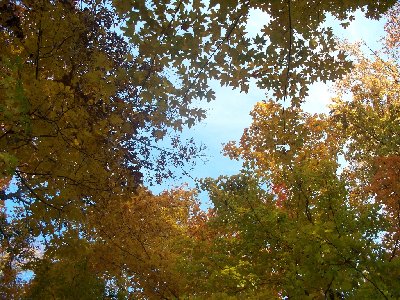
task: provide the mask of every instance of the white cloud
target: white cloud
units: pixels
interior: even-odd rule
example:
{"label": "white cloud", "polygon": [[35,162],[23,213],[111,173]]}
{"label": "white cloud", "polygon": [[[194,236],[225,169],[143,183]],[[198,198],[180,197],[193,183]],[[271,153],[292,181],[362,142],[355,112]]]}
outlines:
{"label": "white cloud", "polygon": [[364,14],[361,10],[357,10],[354,15],[355,19],[346,29],[341,26],[339,21],[330,15],[328,15],[325,23],[329,26],[333,28],[335,35],[341,39],[347,40],[352,43],[359,41],[363,41],[367,43],[371,48],[380,48],[380,40],[384,34],[384,25],[385,21],[384,19],[378,20],[373,20],[366,18]]}
{"label": "white cloud", "polygon": [[306,99],[305,103],[301,106],[304,110],[310,113],[325,113],[329,112],[328,106],[331,102],[331,99],[333,95],[330,91],[331,85],[326,84],[322,82],[318,82],[313,84],[310,88],[309,95]]}
{"label": "white cloud", "polygon": [[252,9],[249,14],[248,21],[246,27],[247,32],[247,36],[251,37],[255,37],[260,32],[263,27],[269,23],[271,19],[268,13],[261,11],[263,10],[257,9]]}

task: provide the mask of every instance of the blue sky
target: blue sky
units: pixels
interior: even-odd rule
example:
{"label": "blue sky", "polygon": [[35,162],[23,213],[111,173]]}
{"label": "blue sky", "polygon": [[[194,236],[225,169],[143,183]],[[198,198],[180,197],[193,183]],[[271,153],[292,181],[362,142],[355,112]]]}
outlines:
{"label": "blue sky", "polygon": [[[203,152],[207,157],[206,161],[198,160],[193,170],[186,170],[193,178],[216,177],[220,175],[230,175],[237,174],[241,167],[241,162],[231,160],[221,154],[222,144],[232,140],[239,140],[244,129],[250,125],[251,121],[249,114],[255,103],[266,98],[265,91],[259,89],[252,84],[248,94],[244,94],[229,87],[221,87],[218,82],[212,82],[216,95],[216,100],[201,104],[208,110],[207,119],[189,129],[183,131],[183,137],[194,137],[196,142],[203,144],[208,148]],[[333,27],[335,35],[340,39],[345,39],[351,42],[364,41],[373,49],[379,49],[379,40],[383,35],[384,20],[378,21],[366,19],[361,11],[357,11],[355,15],[356,19],[345,29],[340,26],[338,21],[331,17],[327,17],[327,25]],[[329,112],[328,105],[332,95],[330,91],[332,84],[316,83],[311,87],[309,96],[303,108],[311,113]],[[258,11],[254,11],[248,25],[249,35],[256,34],[268,20],[268,15]],[[190,177],[184,176],[181,178],[167,181],[160,185],[151,188],[155,193],[187,183],[189,187],[194,187],[194,182]]]}

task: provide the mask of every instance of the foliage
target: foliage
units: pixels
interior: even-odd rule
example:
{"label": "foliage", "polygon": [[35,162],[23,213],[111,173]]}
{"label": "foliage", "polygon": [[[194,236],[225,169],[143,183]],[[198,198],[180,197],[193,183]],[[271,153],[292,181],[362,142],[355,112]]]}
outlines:
{"label": "foliage", "polygon": [[[336,140],[329,135],[330,122],[301,112],[297,109],[288,111],[288,115],[292,115],[287,127],[294,131],[286,134],[289,150],[278,148],[270,135],[283,128],[279,124],[281,107],[273,102],[258,104],[253,112],[254,122],[244,135],[239,146],[228,145],[230,155],[240,155],[245,161],[246,169],[242,175],[205,182],[205,187],[216,207],[208,225],[215,233],[214,240],[215,246],[210,253],[202,254],[209,259],[205,274],[210,274],[205,281],[210,287],[203,291],[220,291],[232,296],[253,298],[265,295],[272,299],[284,297],[304,298],[355,297],[358,289],[362,289],[366,281],[371,281],[369,264],[380,259],[379,248],[375,241],[380,231],[385,229],[379,218],[379,206],[365,203],[362,211],[350,205],[346,181],[336,175],[339,165],[336,160],[338,151]],[[380,296],[379,290],[370,292],[375,296]]]}
{"label": "foliage", "polygon": [[[272,90],[275,97],[279,99],[289,97],[297,104],[303,99],[307,92],[307,85],[318,80],[337,79],[349,66],[343,51],[335,52],[336,44],[331,29],[321,26],[328,12],[343,22],[344,27],[352,18],[352,14],[356,9],[365,6],[369,17],[376,18],[396,1],[350,1],[294,1],[290,0],[270,1],[222,1],[216,0],[205,2],[197,0],[167,1],[150,1],[144,5],[141,0],[133,1],[129,4],[125,1],[119,0],[114,2],[117,11],[126,21],[125,33],[137,47],[140,54],[145,55],[150,54],[164,68],[168,66],[171,57],[177,60],[173,64],[182,79],[184,98],[191,94],[187,86],[192,87],[196,84],[201,94],[206,94],[208,78],[215,78],[223,84],[247,91],[250,79],[255,78],[258,86],[263,89]],[[253,10],[260,10],[269,14],[270,20],[256,36],[252,37],[246,34],[249,13]]]}
{"label": "foliage", "polygon": [[192,248],[187,251],[195,258],[186,267],[189,275],[193,269],[197,277],[191,275],[201,289],[188,292],[206,300],[216,293],[223,299],[373,299],[395,299],[399,297],[399,201],[399,112],[398,59],[393,36],[398,31],[398,5],[389,14],[387,43],[381,54],[372,51],[372,58],[362,53],[358,45],[348,45],[343,48],[355,59],[355,68],[337,84],[337,96],[333,101],[330,114],[310,115],[294,105],[285,108],[274,101],[264,101],[257,104],[252,112],[253,122],[244,132],[239,143],[230,142],[225,147],[226,155],[244,161],[242,174],[235,176],[204,180],[202,188],[210,194],[214,208]]}
{"label": "foliage", "polygon": [[[369,18],[378,18],[396,1],[269,1],[144,1],[66,0],[60,1],[0,0],[0,112],[1,260],[1,297],[20,299],[130,299],[219,298],[346,297],[397,297],[398,284],[381,272],[386,269],[398,272],[397,248],[399,228],[396,222],[387,217],[398,215],[397,200],[398,142],[386,137],[397,132],[397,106],[387,108],[388,103],[397,103],[397,86],[384,70],[388,66],[397,70],[396,62],[362,62],[342,83],[343,88],[352,91],[356,100],[350,105],[338,99],[331,116],[310,116],[299,109],[311,82],[338,79],[351,67],[344,50],[337,48],[331,29],[322,26],[326,14],[331,13],[346,25],[355,10],[363,6]],[[203,181],[203,188],[208,191],[215,207],[206,213],[199,209],[196,192],[179,189],[154,195],[143,185],[143,177],[155,171],[154,178],[145,178],[149,182],[159,182],[172,175],[169,166],[181,166],[197,155],[199,148],[181,140],[178,132],[205,118],[204,110],[194,104],[201,100],[211,101],[216,97],[209,86],[209,78],[246,92],[251,79],[267,91],[272,91],[275,100],[258,103],[253,112],[254,123],[245,133],[239,145],[226,145],[227,155],[246,161],[243,175]],[[271,19],[255,37],[248,35],[246,27],[250,12],[255,9],[268,13]],[[345,173],[351,180],[338,176],[338,156],[348,144],[346,158],[352,164]],[[353,88],[362,72],[379,71],[379,89],[375,85],[372,76],[362,76],[370,81]],[[156,143],[174,131],[170,149],[161,147]],[[372,129],[380,139],[386,138],[383,148],[366,137]],[[367,120],[372,127],[357,132],[357,122]],[[367,110],[370,98],[384,113]],[[27,269],[35,274],[27,284],[21,279]],[[376,238],[384,232],[383,248]],[[366,111],[374,121],[363,119]]]}
{"label": "foliage", "polygon": [[20,209],[16,209],[12,217],[6,213],[7,211],[3,201],[1,201],[0,210],[0,232],[1,236],[0,251],[0,297],[4,299],[20,298],[24,292],[24,283],[23,276],[24,266],[27,261],[27,257],[32,257],[35,253],[35,249],[32,245],[32,236],[31,236],[28,228],[21,219],[24,212]]}

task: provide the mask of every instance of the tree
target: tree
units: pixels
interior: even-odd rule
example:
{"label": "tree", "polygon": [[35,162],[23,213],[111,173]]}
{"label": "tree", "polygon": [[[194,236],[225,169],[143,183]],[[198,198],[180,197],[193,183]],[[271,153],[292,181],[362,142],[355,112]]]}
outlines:
{"label": "tree", "polygon": [[[275,1],[271,3],[244,1],[210,1],[207,5],[200,1],[61,1],[1,0],[0,35],[0,89],[0,145],[1,185],[8,186],[12,177],[17,183],[14,190],[8,190],[3,197],[7,202],[19,205],[24,212],[15,219],[20,231],[29,233],[26,240],[33,247],[31,239],[43,240],[43,258],[30,256],[25,267],[34,269],[36,276],[26,291],[33,297],[44,297],[43,293],[52,293],[58,297],[72,297],[74,291],[64,285],[78,283],[59,271],[67,265],[74,266],[79,283],[87,289],[89,297],[103,293],[113,281],[122,294],[133,290],[141,297],[172,298],[191,290],[187,282],[178,275],[175,265],[183,257],[176,245],[189,244],[188,236],[197,230],[196,220],[202,222],[207,218],[200,213],[193,218],[193,200],[181,200],[182,196],[153,195],[143,186],[142,175],[148,170],[156,170],[156,182],[171,174],[166,164],[181,165],[198,152],[192,144],[183,145],[177,137],[172,139],[172,150],[162,149],[160,157],[153,160],[151,151],[157,141],[164,138],[169,130],[180,130],[204,118],[204,110],[192,104],[197,99],[211,101],[214,96],[208,85],[209,77],[246,91],[250,79],[255,78],[260,87],[272,90],[278,100],[288,100],[297,108],[307,92],[307,85],[319,79],[328,80],[342,75],[349,66],[343,51],[334,54],[335,43],[330,29],[320,27],[327,13],[331,13],[344,22],[351,19],[351,12],[365,4],[368,16],[377,18],[396,1],[303,1]],[[259,9],[270,14],[271,21],[256,38],[246,37],[245,25],[251,9]],[[283,209],[291,203],[290,185],[296,182],[297,178],[288,178],[281,172],[274,180],[274,188],[280,191],[279,207]],[[287,162],[282,149],[273,153],[278,168]],[[281,119],[282,107],[271,105],[273,123]],[[41,293],[46,278],[54,278],[54,284]],[[294,107],[283,120],[291,120],[290,114],[296,116],[300,113]],[[300,197],[306,211],[311,209],[306,197]],[[307,165],[298,172],[313,172],[312,167]],[[74,256],[69,254],[81,248],[89,249]],[[309,126],[295,121],[288,126]],[[327,166],[332,163],[333,152],[326,160]],[[312,187],[321,183],[312,180],[308,184]],[[100,261],[108,267],[99,269]],[[297,128],[292,127],[292,134],[297,134]],[[101,279],[90,277],[93,272]],[[131,255],[125,252],[128,244]]]}
{"label": "tree", "polygon": [[272,100],[258,103],[252,112],[253,122],[245,131],[239,143],[229,142],[225,147],[226,154],[232,158],[244,160],[242,173],[236,176],[204,180],[202,188],[209,193],[214,209],[202,226],[202,233],[195,236],[194,246],[187,250],[192,259],[187,263],[188,277],[193,278],[200,287],[189,292],[201,299],[215,298],[220,299],[280,299],[284,298],[337,299],[393,299],[399,297],[399,204],[399,119],[398,50],[395,35],[398,30],[399,7],[395,6],[389,13],[386,43],[381,54],[372,51],[372,57],[364,54],[357,45],[345,45],[346,52],[354,58],[354,69],[337,83],[337,94],[329,114],[311,115],[294,106],[286,108]]}
{"label": "tree", "polygon": [[32,246],[33,239],[28,228],[21,219],[24,213],[24,211],[20,209],[15,209],[12,214],[8,214],[3,200],[0,207],[0,224],[1,226],[0,231],[1,235],[0,252],[0,297],[5,299],[16,298],[16,299],[21,298],[24,292],[23,286],[27,283],[23,278],[24,266],[27,261],[35,256],[36,249]]}
{"label": "tree", "polygon": [[[345,24],[354,17],[350,16],[357,8],[366,7],[368,16],[375,19],[396,1],[323,1],[294,1],[288,0],[263,2],[245,1],[221,1],[215,0],[206,4],[201,1],[169,1],[153,3],[145,5],[140,1],[133,1],[130,5],[124,1],[114,1],[116,9],[126,22],[125,33],[136,44],[141,55],[154,55],[154,60],[160,63],[166,69],[172,56],[177,61],[173,64],[177,69],[177,74],[182,77],[184,99],[191,95],[186,86],[192,87],[197,84],[201,94],[206,92],[208,78],[214,78],[227,85],[247,91],[250,79],[256,78],[258,86],[267,90],[272,90],[278,99],[287,98],[297,103],[306,95],[307,85],[318,80],[332,80],[342,75],[349,65],[341,51],[339,55],[331,51],[337,48],[331,29],[319,26],[324,22],[326,13],[331,13]],[[269,14],[271,20],[254,39],[247,36],[245,25],[249,17],[249,12],[255,8]]]}
{"label": "tree", "polygon": [[[355,69],[341,81],[338,87],[339,92],[332,108],[332,118],[337,121],[340,134],[344,133],[347,138],[347,150],[345,156],[349,166],[344,174],[349,179],[349,190],[351,194],[351,199],[355,205],[362,205],[371,201],[380,206],[380,217],[385,221],[385,226],[380,235],[380,246],[383,252],[381,265],[377,264],[377,272],[383,272],[376,276],[377,280],[382,280],[393,292],[393,297],[399,297],[400,287],[392,280],[398,276],[400,219],[399,192],[399,147],[400,143],[398,134],[400,123],[398,118],[399,114],[399,45],[396,39],[399,29],[399,5],[397,4],[388,14],[388,21],[386,25],[386,36],[383,40],[385,46],[378,52],[370,50],[370,56],[363,54],[358,47],[350,47],[350,51],[356,58],[357,63]],[[345,93],[351,93],[353,101],[347,102]]]}
{"label": "tree", "polygon": [[[128,61],[129,47],[112,29],[116,17],[113,12],[102,7],[81,10],[77,7],[60,2],[53,3],[45,1],[31,2],[16,4],[4,2],[4,10],[13,13],[25,37],[21,38],[8,27],[3,32],[2,66],[3,70],[2,85],[5,92],[2,97],[2,150],[4,176],[15,175],[21,184],[20,193],[13,198],[17,201],[36,199],[35,204],[49,209],[58,215],[62,210],[79,210],[83,203],[109,197],[113,194],[130,193],[141,183],[141,168],[152,165],[149,156],[151,138],[139,132],[154,130],[155,137],[160,138],[157,132],[167,126],[181,126],[193,111],[187,111],[187,116],[176,118],[175,108],[166,106],[155,116],[154,107],[140,103],[143,99],[136,94],[142,89],[134,77],[140,75],[141,71],[134,71],[145,67],[136,62]],[[177,146],[181,154],[173,154],[171,158],[179,162],[185,159],[185,148]],[[178,106],[184,111],[188,104],[182,102]]]}
{"label": "tree", "polygon": [[[204,288],[204,298],[214,291],[238,297],[279,299],[283,297],[340,298],[353,295],[364,282],[373,280],[365,272],[369,263],[379,257],[374,251],[378,234],[385,227],[379,222],[378,207],[367,203],[359,210],[350,205],[345,180],[338,177],[337,172],[339,165],[336,161],[340,146],[331,129],[332,124],[321,116],[311,116],[298,109],[287,109],[287,132],[283,130],[280,105],[270,102],[258,104],[253,112],[253,124],[244,134],[239,146],[228,145],[227,150],[232,157],[241,156],[245,161],[245,169],[241,175],[229,178],[223,177],[214,181],[208,180],[204,186],[215,206],[215,211],[207,226],[215,233],[212,241],[215,245],[210,253],[203,254],[207,261],[208,285],[212,277],[211,286]],[[371,294],[380,296],[381,286]],[[285,149],[279,147],[282,141],[286,142]]]}
{"label": "tree", "polygon": [[[102,207],[112,217],[110,202],[120,208],[131,201],[142,182],[141,168],[152,168],[155,163],[149,158],[153,140],[161,137],[166,126],[180,128],[187,122],[193,122],[197,111],[188,107],[189,101],[168,106],[156,104],[159,99],[148,98],[149,103],[138,93],[150,95],[149,88],[140,85],[140,78],[149,68],[144,61],[128,59],[132,48],[112,29],[117,18],[112,10],[89,1],[84,9],[73,2],[26,1],[20,2],[2,1],[1,45],[1,141],[1,178],[5,188],[13,176],[18,185],[1,199],[21,205],[24,212],[18,217],[20,229],[29,232],[31,239],[37,237],[44,243],[44,259],[29,257],[28,261],[36,261],[36,265],[28,264],[26,268],[34,268],[37,276],[31,291],[35,297],[41,297],[50,290],[34,292],[36,286],[42,287],[41,280],[54,277],[54,286],[49,287],[57,295],[71,290],[70,282],[60,272],[65,260],[72,265],[81,265],[80,258],[65,254],[65,242],[86,233],[86,239],[112,241],[99,231],[105,224],[87,224],[87,218],[104,217],[98,214]],[[186,146],[174,139],[175,150],[159,163],[160,168],[167,160],[172,160],[178,165],[195,154],[197,150],[191,145]],[[157,71],[152,78],[154,84],[150,91],[163,97],[170,97],[166,91],[171,88],[171,83],[163,82],[166,76]],[[78,245],[89,243],[79,239],[73,242]],[[16,252],[19,248],[13,244],[7,247]],[[8,233],[4,233],[1,240],[7,243]],[[159,177],[168,176],[159,168]],[[102,284],[89,279],[88,284]],[[149,223],[153,216],[147,215]],[[156,200],[151,205],[160,205]],[[2,225],[3,233],[8,228]],[[99,277],[105,274],[97,272]]]}

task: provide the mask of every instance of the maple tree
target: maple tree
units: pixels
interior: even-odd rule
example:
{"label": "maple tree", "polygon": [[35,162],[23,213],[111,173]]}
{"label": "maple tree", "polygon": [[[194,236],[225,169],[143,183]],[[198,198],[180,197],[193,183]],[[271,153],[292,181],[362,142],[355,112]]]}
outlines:
{"label": "maple tree", "polygon": [[[253,124],[245,133],[239,145],[229,144],[226,149],[232,157],[241,156],[245,162],[245,169],[242,174],[230,178],[224,177],[214,181],[210,180],[204,184],[215,206],[215,215],[211,217],[208,226],[215,231],[212,251],[203,255],[207,263],[204,293],[204,298],[208,297],[207,292],[219,292],[230,296],[250,298],[263,297],[274,299],[308,297],[313,298],[334,297],[341,298],[351,294],[367,280],[372,280],[363,271],[364,258],[370,256],[371,260],[377,259],[372,250],[378,231],[371,231],[371,222],[377,222],[377,208],[366,203],[364,214],[349,206],[345,180],[337,177],[336,172],[339,166],[336,160],[340,145],[334,135],[330,133],[330,122],[320,116],[311,116],[298,109],[287,109],[287,130],[283,131],[282,106],[273,102],[258,104],[253,112]],[[288,147],[284,149],[278,147],[284,140]]]}
{"label": "maple tree", "polygon": [[63,234],[62,238],[56,238],[43,254],[42,258],[32,260],[28,267],[35,272],[36,276],[28,287],[26,294],[28,298],[51,299],[52,295],[57,298],[74,298],[101,299],[105,297],[122,299],[139,298],[162,299],[178,298],[181,292],[184,279],[180,275],[176,266],[180,252],[181,245],[187,232],[187,225],[196,209],[197,204],[192,193],[180,190],[165,192],[157,196],[152,195],[148,190],[141,189],[128,201],[109,201],[101,206],[89,216],[82,232],[78,226],[72,226]]}
{"label": "maple tree", "polygon": [[[361,285],[362,279],[375,284],[375,279],[361,272],[364,255],[371,262],[375,257],[368,251],[381,227],[364,237],[358,232],[366,231],[377,207],[361,201],[360,206],[371,212],[360,215],[348,207],[346,185],[335,173],[342,139],[330,138],[329,120],[303,114],[298,107],[307,93],[307,85],[318,80],[333,80],[343,75],[350,65],[343,50],[337,49],[331,29],[322,26],[326,14],[330,13],[346,24],[355,10],[365,6],[368,17],[377,18],[396,1],[260,1],[148,1],[98,0],[22,1],[0,0],[0,35],[0,152],[1,218],[1,295],[10,298],[136,298],[172,299],[187,296],[243,293],[250,298],[260,292],[278,297],[288,293],[293,296],[341,293],[351,290],[349,277]],[[215,98],[208,84],[210,78],[247,92],[249,81],[255,79],[259,87],[273,91],[276,100],[290,100],[293,107],[286,110],[274,102],[259,104],[254,111],[254,125],[243,137],[242,148],[228,147],[231,157],[244,157],[259,178],[237,177],[204,184],[210,190],[216,209],[208,214],[200,211],[193,193],[180,190],[154,195],[143,185],[143,173],[155,171],[154,178],[145,178],[156,183],[172,175],[169,166],[181,166],[197,154],[198,149],[190,141],[187,145],[178,137],[171,137],[171,149],[161,148],[156,143],[173,130],[178,131],[205,118],[205,110],[194,105],[197,100],[211,101]],[[246,23],[250,12],[255,8],[268,13],[271,19],[256,37],[246,35]],[[386,199],[380,187],[384,185],[388,194],[397,188],[384,171],[376,171],[371,189]],[[33,279],[27,284],[20,282],[23,270],[34,271]],[[283,233],[268,245],[263,242],[275,229]],[[332,265],[312,255],[319,246]],[[267,182],[277,197],[260,189],[259,181]],[[338,268],[333,267],[339,260],[349,276],[337,276]],[[388,234],[388,247],[396,248],[396,236]],[[342,219],[356,220],[344,228],[337,229]],[[310,269],[313,264],[328,275],[319,276]],[[306,244],[304,256],[299,257],[304,263],[292,263]],[[266,275],[262,258],[275,270]],[[259,231],[260,224],[267,224],[272,231]],[[300,288],[301,283],[314,281],[315,285]],[[217,260],[223,261],[222,269],[214,267]],[[395,199],[384,203],[392,209]],[[15,211],[6,208],[7,204],[15,206]],[[338,231],[334,237],[328,235],[334,230]],[[384,159],[375,165],[385,165]]]}
{"label": "maple tree", "polygon": [[354,58],[354,69],[338,82],[330,113],[310,115],[294,105],[285,108],[274,100],[258,102],[251,113],[253,121],[238,143],[230,142],[225,147],[226,154],[232,159],[243,159],[243,171],[240,175],[204,180],[202,188],[208,192],[214,207],[196,238],[195,246],[187,251],[193,259],[187,264],[188,273],[201,288],[189,292],[198,295],[198,299],[281,299],[285,298],[316,299],[395,299],[399,297],[399,196],[399,86],[398,44],[395,36],[399,28],[399,8],[397,4],[389,13],[385,46],[380,53],[367,49],[370,55],[364,53],[358,45],[344,45],[343,49]]}
{"label": "maple tree", "polygon": [[[71,280],[63,275],[64,259],[68,264],[81,266],[87,255],[72,256],[74,247],[64,247],[66,242],[91,248],[91,243],[77,237],[87,231],[86,239],[107,239],[99,231],[103,224],[87,224],[87,218],[103,217],[98,213],[102,207],[110,217],[115,217],[108,203],[113,202],[120,206],[130,201],[141,184],[141,167],[154,168],[150,156],[152,141],[162,136],[166,126],[179,128],[198,117],[198,110],[188,109],[189,101],[166,106],[156,102],[163,100],[153,98],[158,93],[167,98],[172,85],[165,82],[165,75],[153,76],[154,83],[150,90],[140,85],[140,77],[147,64],[139,60],[129,61],[130,47],[113,29],[116,16],[104,6],[96,6],[95,2],[87,3],[88,7],[81,9],[73,2],[26,1],[22,2],[2,1],[1,89],[1,142],[2,189],[6,189],[13,175],[17,183],[7,194],[2,193],[2,200],[12,201],[22,207],[23,212],[16,217],[23,232],[28,231],[29,242],[25,247],[35,247],[31,238],[38,237],[43,240],[45,251],[39,248],[37,252],[44,252],[44,259],[37,258],[37,253],[23,253],[25,257],[19,258],[20,246],[16,243],[9,243],[7,239],[20,239],[18,231],[9,233],[5,223],[2,225],[3,261],[9,269],[2,268],[2,273],[12,283],[19,279],[15,268],[16,258],[23,262],[30,261],[37,262],[25,267],[34,269],[36,275],[31,292],[32,297],[59,295],[68,291],[78,293],[82,286],[77,285],[73,290]],[[153,161],[160,166],[169,158],[178,166],[197,151],[192,145],[185,146],[174,138],[174,152],[163,151],[164,161]],[[43,290],[40,282],[52,277],[54,286]],[[103,283],[88,277],[87,285],[93,284],[97,293]],[[82,279],[92,269],[88,266],[85,273],[79,275],[74,282],[86,282]],[[147,201],[147,205],[155,205],[155,210],[163,208],[158,203]],[[168,176],[164,171],[159,167],[159,177]],[[148,214],[145,220],[151,223],[153,215]],[[96,272],[99,278],[105,273]],[[88,287],[88,298],[92,297]],[[66,255],[66,249],[72,253]]]}

